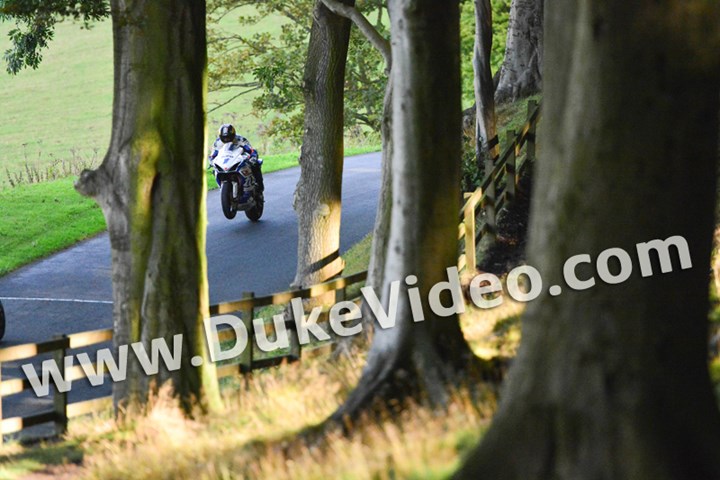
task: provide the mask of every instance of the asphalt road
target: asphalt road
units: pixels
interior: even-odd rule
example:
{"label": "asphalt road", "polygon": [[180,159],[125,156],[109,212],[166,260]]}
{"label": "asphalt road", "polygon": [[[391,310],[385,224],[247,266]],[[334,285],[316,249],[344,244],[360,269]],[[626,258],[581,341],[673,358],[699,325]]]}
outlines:
{"label": "asphalt road", "polygon": [[[0,279],[0,294],[7,316],[6,334],[1,346],[49,340],[52,336],[112,327],[110,247],[107,233],[103,234],[43,260],[20,269]],[[294,277],[297,259],[297,219],[291,203],[299,176],[299,167],[266,174],[265,209],[261,222],[251,223],[242,212],[233,220],[228,220],[222,215],[218,190],[208,193],[208,228],[207,249],[211,304],[241,298],[243,292],[252,291],[260,295],[286,290]],[[341,239],[341,254],[371,231],[374,221],[380,182],[380,153],[346,158],[343,182],[343,205]]]}
{"label": "asphalt road", "polygon": [[[0,279],[0,299],[3,303],[7,319],[6,333],[0,347],[51,340],[55,335],[74,333],[112,327],[112,319],[110,249],[108,235],[102,234],[55,255],[22,268]],[[292,206],[295,187],[299,177],[299,167],[271,173],[265,176],[265,210],[261,222],[251,223],[242,212],[233,220],[227,220],[222,214],[218,189],[208,194],[208,228],[207,249],[211,304],[239,299],[246,290],[261,295],[287,290],[296,270],[297,254],[297,218]],[[374,222],[380,184],[380,153],[346,158],[343,182],[343,206],[341,236],[341,254],[371,232]],[[3,418],[37,413],[51,408],[51,397],[37,398],[31,390],[2,400]],[[100,387],[90,387],[85,380],[74,384],[69,396],[70,403],[111,394],[109,381]],[[2,365],[2,379],[22,377],[19,362],[7,362]],[[52,425],[41,425],[25,431],[22,436],[46,436],[52,433]],[[31,362],[38,368],[44,356]]]}

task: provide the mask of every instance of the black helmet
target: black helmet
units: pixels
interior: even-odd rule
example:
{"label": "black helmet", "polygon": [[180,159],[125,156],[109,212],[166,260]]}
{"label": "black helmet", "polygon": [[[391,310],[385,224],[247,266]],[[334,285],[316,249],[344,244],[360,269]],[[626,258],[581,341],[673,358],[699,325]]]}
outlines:
{"label": "black helmet", "polygon": [[229,124],[225,124],[220,127],[218,136],[223,143],[228,143],[234,141],[236,137],[236,131],[233,125]]}

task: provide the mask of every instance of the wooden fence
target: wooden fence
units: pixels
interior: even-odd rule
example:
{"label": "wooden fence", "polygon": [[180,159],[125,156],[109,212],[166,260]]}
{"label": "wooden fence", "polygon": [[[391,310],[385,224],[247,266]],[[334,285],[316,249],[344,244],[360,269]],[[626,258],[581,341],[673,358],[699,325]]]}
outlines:
{"label": "wooden fence", "polygon": [[[494,168],[491,173],[487,175],[482,185],[471,194],[466,195],[466,200],[460,214],[459,235],[458,239],[461,243],[461,254],[458,260],[458,269],[461,270],[467,267],[476,265],[476,251],[478,243],[484,234],[488,234],[494,237],[497,231],[496,218],[495,212],[499,211],[515,197],[519,180],[526,166],[535,160],[536,150],[536,129],[540,114],[540,104],[531,100],[528,104],[527,120],[520,130],[509,133],[506,148],[498,159],[493,159]],[[477,229],[479,215],[482,211],[482,227]],[[521,156],[523,147],[525,147],[525,157]]]}
{"label": "wooden fence", "polygon": [[[255,309],[273,305],[285,305],[292,299],[310,299],[335,291],[336,301],[346,300],[347,288],[365,281],[368,272],[361,272],[347,277],[343,277],[307,288],[288,291],[256,298],[252,293],[246,293],[242,300],[210,306],[210,314],[215,315],[238,312],[249,333],[248,345],[234,363],[217,366],[218,379],[245,373],[299,360],[303,354],[312,356],[329,351],[330,342],[313,345],[304,349],[300,343],[295,341],[288,354],[256,359],[253,346],[254,331],[253,322]],[[32,388],[29,380],[23,378],[3,380],[0,375],[0,443],[4,434],[11,434],[39,424],[55,423],[55,434],[65,433],[70,418],[101,410],[112,405],[112,397],[108,396],[69,404],[66,392],[60,392],[52,381],[50,391],[53,397],[53,410],[23,417],[4,418],[2,414],[2,398],[21,393]],[[69,350],[98,346],[112,340],[112,328],[57,337],[47,342],[24,344],[0,349],[0,368],[4,362],[27,360],[51,353],[66,381],[74,381],[86,378],[85,372],[79,364],[65,371],[63,359],[67,356]],[[235,342],[235,330],[229,328],[218,331],[218,342]],[[273,330],[273,323],[265,323],[266,333],[271,334]],[[287,323],[288,331],[296,329],[294,324]]]}
{"label": "wooden fence", "polygon": [[[485,234],[495,235],[495,213],[515,197],[517,183],[525,165],[535,157],[535,131],[540,111],[539,105],[531,100],[528,105],[528,119],[520,131],[511,133],[505,150],[496,161],[494,169],[479,188],[467,197],[460,214],[459,237],[461,254],[457,263],[460,270],[476,264],[476,250],[478,242]],[[303,355],[325,353],[332,345],[332,341],[303,349],[295,336],[288,354],[256,359],[253,346],[254,331],[253,322],[255,309],[276,305],[286,305],[294,298],[312,299],[334,291],[336,301],[359,300],[359,295],[347,299],[347,289],[366,281],[367,271],[339,278],[303,289],[292,290],[256,298],[253,293],[245,293],[243,299],[210,306],[211,316],[238,312],[249,333],[248,345],[236,363],[217,366],[218,379],[299,360]],[[6,418],[2,415],[2,399],[31,389],[30,382],[24,378],[3,380],[0,367],[0,443],[4,434],[11,434],[36,425],[54,423],[56,435],[64,433],[70,418],[106,409],[113,403],[110,396],[68,404],[68,393],[60,392],[54,383],[50,382],[54,409],[38,414]],[[0,349],[0,363],[28,360],[41,355],[51,354],[66,381],[75,381],[87,377],[79,364],[64,372],[64,359],[70,350],[98,346],[112,340],[112,328],[61,336],[46,342],[19,345]],[[232,342],[236,336],[233,328],[218,331],[219,342]],[[294,322],[285,324],[289,334],[295,330]],[[266,323],[266,333],[272,333],[273,323]],[[524,145],[526,154],[520,157]]]}

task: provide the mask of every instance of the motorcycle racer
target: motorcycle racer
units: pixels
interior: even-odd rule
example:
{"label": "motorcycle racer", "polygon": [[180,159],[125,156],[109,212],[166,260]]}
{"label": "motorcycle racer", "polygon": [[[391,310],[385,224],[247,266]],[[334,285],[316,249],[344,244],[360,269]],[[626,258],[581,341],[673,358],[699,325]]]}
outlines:
{"label": "motorcycle racer", "polygon": [[252,172],[260,193],[264,192],[264,184],[261,169],[261,164],[258,159],[258,153],[251,145],[249,141],[244,137],[238,134],[232,124],[224,124],[219,128],[218,137],[215,141],[212,147],[212,152],[209,157],[209,162],[212,166],[213,161],[217,156],[223,144],[232,143],[232,148],[242,148],[249,157],[248,162],[251,168]]}

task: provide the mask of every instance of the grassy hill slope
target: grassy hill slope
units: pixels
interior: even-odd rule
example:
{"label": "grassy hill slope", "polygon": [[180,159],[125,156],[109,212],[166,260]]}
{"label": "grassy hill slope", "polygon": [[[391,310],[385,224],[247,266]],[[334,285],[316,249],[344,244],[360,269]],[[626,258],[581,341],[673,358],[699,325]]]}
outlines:
{"label": "grassy hill slope", "polygon": [[[96,148],[101,154],[108,144],[111,120],[113,75],[111,26],[109,22],[102,23],[90,30],[81,30],[79,26],[67,22],[58,26],[56,38],[44,56],[44,60],[39,70],[26,70],[14,77],[6,73],[4,62],[0,74],[0,168],[2,180],[6,181],[5,169],[15,170],[26,160],[32,164],[45,164],[52,161],[51,157],[67,159],[72,157],[71,150],[77,150],[76,155],[90,156]],[[0,50],[5,51],[9,46],[7,32],[12,26],[3,23],[0,27]]]}
{"label": "grassy hill slope", "polygon": [[[55,38],[48,49],[44,51],[44,59],[39,69],[22,71],[16,76],[7,75],[3,61],[0,70],[0,189],[8,185],[6,168],[13,173],[23,170],[26,161],[33,166],[46,166],[58,160],[101,160],[109,141],[111,122],[113,77],[111,21],[97,23],[92,29],[82,29],[80,24],[70,21],[63,22],[57,26]],[[231,120],[237,123],[238,129],[253,140],[262,120],[252,114],[253,93],[241,97],[210,115],[208,120],[211,134],[221,122]],[[269,18],[243,31],[249,36],[259,32],[278,33],[283,21],[279,18]],[[15,24],[0,22],[0,53],[11,46],[6,34]],[[220,103],[232,97],[237,92],[210,93],[209,104]],[[221,27],[231,30],[239,28],[233,18],[227,18]],[[280,153],[267,151],[262,153]]]}

